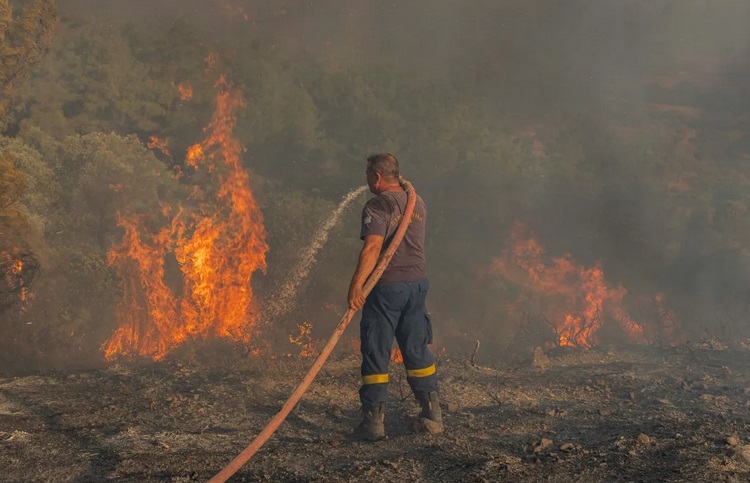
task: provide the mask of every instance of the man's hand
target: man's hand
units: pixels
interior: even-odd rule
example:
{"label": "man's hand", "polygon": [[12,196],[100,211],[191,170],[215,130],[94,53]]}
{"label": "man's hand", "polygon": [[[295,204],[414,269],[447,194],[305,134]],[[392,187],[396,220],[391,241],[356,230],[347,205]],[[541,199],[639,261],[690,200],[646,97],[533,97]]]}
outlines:
{"label": "man's hand", "polygon": [[356,311],[361,309],[365,303],[365,297],[363,291],[363,286],[375,267],[383,245],[384,237],[377,235],[365,235],[364,245],[360,253],[358,264],[350,284],[348,299],[349,307]]}
{"label": "man's hand", "polygon": [[352,284],[349,290],[348,299],[349,307],[353,310],[357,311],[361,309],[364,305],[365,299],[364,293],[362,287],[357,284]]}

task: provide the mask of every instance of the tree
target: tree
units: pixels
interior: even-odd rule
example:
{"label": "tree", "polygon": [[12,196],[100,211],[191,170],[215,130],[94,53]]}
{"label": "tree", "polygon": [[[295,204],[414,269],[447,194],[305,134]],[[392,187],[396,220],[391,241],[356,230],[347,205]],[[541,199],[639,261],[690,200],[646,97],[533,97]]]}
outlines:
{"label": "tree", "polygon": [[115,322],[114,310],[118,300],[118,284],[113,269],[107,264],[107,252],[123,235],[117,224],[117,212],[135,213],[160,224],[162,204],[174,202],[179,185],[164,166],[135,136],[96,133],[83,136],[71,136],[59,143],[38,131],[24,144],[20,139],[0,138],[0,149],[13,158],[16,176],[22,177],[27,188],[22,196],[15,201],[17,211],[23,214],[23,242],[40,238],[39,256],[44,262],[44,274],[33,287],[34,302],[26,307],[23,314],[9,316],[0,327],[0,354],[15,354],[19,360],[47,361],[67,358],[88,357],[110,333]]}
{"label": "tree", "polygon": [[[39,62],[49,46],[58,18],[56,11],[56,0],[37,0],[26,5],[18,15],[14,15],[10,0],[0,0],[0,127],[4,126],[9,108],[20,85],[25,79],[31,68]],[[8,153],[0,149],[0,311],[6,308],[19,299],[24,299],[28,289],[38,274],[39,263],[24,237],[27,226],[23,211],[19,204],[25,185],[25,178]]]}
{"label": "tree", "polygon": [[25,184],[25,177],[14,165],[13,161],[7,154],[0,152],[0,312],[7,309],[16,302],[25,298],[26,292],[35,279],[38,273],[38,262],[33,254],[26,245],[23,235],[27,227],[19,203]]}
{"label": "tree", "polygon": [[26,78],[29,72],[42,58],[50,46],[53,34],[59,19],[56,8],[57,0],[36,0],[27,4],[18,15],[14,15],[10,0],[0,0],[0,126],[2,126],[12,102],[20,85]]}

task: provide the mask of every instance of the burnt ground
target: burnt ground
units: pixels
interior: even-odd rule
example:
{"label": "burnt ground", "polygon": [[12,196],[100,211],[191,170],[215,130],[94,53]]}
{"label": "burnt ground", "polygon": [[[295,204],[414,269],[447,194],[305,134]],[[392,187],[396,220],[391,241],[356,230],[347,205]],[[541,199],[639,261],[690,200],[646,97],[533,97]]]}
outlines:
{"label": "burnt ground", "polygon": [[[544,368],[532,367],[531,359],[484,368],[444,357],[439,361],[447,432],[435,436],[411,434],[411,418],[418,412],[398,365],[392,364],[391,398],[386,421],[389,438],[378,443],[353,443],[347,437],[357,418],[358,359],[353,355],[340,355],[326,366],[297,409],[260,452],[230,481],[399,481],[609,481],[750,481],[750,472],[750,374],[750,349],[703,343],[667,349],[639,347],[612,350],[552,351]],[[136,367],[116,365],[103,370],[0,378],[0,481],[206,481],[245,447],[281,405],[311,361],[254,359],[236,362],[228,369],[175,361]]]}

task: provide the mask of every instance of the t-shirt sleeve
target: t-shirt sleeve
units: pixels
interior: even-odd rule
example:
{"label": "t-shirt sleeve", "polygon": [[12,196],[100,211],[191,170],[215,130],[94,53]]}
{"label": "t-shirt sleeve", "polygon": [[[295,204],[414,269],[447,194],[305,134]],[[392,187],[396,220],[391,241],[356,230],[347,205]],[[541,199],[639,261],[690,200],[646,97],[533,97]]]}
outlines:
{"label": "t-shirt sleeve", "polygon": [[365,206],[362,213],[362,218],[360,238],[364,240],[365,237],[369,235],[376,235],[386,237],[388,225],[387,214],[385,210],[380,203],[375,202],[375,199],[368,202]]}

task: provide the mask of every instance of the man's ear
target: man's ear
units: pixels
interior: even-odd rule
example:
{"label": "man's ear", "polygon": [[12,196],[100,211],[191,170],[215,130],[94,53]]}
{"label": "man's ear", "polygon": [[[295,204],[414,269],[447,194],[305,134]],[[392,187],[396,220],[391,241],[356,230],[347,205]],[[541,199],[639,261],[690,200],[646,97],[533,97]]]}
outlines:
{"label": "man's ear", "polygon": [[376,172],[375,171],[376,179],[376,180],[374,185],[377,189],[382,180],[382,176],[380,173]]}

